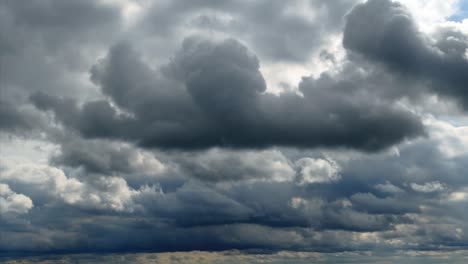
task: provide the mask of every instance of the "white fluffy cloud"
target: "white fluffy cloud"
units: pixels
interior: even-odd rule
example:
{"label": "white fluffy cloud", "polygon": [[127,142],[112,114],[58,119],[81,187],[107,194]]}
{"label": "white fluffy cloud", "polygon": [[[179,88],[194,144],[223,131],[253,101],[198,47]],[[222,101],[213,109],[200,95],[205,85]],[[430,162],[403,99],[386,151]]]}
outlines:
{"label": "white fluffy cloud", "polygon": [[454,157],[466,154],[468,153],[468,126],[464,125],[455,125],[448,121],[440,120],[433,117],[428,117],[425,121],[426,125],[430,128],[431,137],[437,145],[439,149],[442,153],[448,157]]}
{"label": "white fluffy cloud", "polygon": [[435,192],[439,192],[445,190],[446,188],[443,184],[438,181],[433,181],[435,182],[430,182],[422,184],[411,183],[410,185],[412,189],[418,192],[428,193]]}
{"label": "white fluffy cloud", "polygon": [[388,181],[387,181],[383,184],[379,184],[375,186],[375,190],[376,189],[382,192],[389,193],[390,193],[394,194],[403,192],[404,191],[400,188],[394,185]]}
{"label": "white fluffy cloud", "polygon": [[32,207],[33,209],[33,204],[32,200],[28,197],[22,194],[18,194],[12,191],[8,185],[0,183],[0,216],[3,214],[13,213],[16,214],[23,214],[28,212]]}
{"label": "white fluffy cloud", "polygon": [[442,1],[438,0],[396,0],[407,7],[411,12],[415,19],[418,24],[423,31],[431,31],[434,27],[436,25],[445,21],[449,17],[457,12],[461,1],[459,0],[446,0]]}
{"label": "white fluffy cloud", "polygon": [[118,177],[111,177],[97,176],[86,181],[80,180],[67,176],[64,171],[58,168],[46,165],[24,164],[5,170],[0,177],[0,183],[2,182],[16,186],[24,192],[29,197],[12,193],[6,184],[2,185],[3,190],[0,194],[6,197],[0,203],[4,200],[7,205],[5,208],[13,208],[19,201],[28,206],[26,201],[30,201],[31,206],[22,208],[28,208],[32,207],[32,199],[41,200],[45,203],[49,203],[61,201],[67,204],[81,207],[122,212],[132,212],[141,208],[133,202],[133,198],[141,194],[150,191],[159,192],[159,188],[146,186],[142,186],[138,191],[129,187],[125,179]]}
{"label": "white fluffy cloud", "polygon": [[304,184],[323,183],[338,181],[341,177],[339,174],[340,168],[334,161],[322,159],[303,158],[295,162],[299,169],[299,184],[304,185]]}
{"label": "white fluffy cloud", "polygon": [[57,168],[46,165],[30,164],[22,164],[6,170],[0,177],[0,182],[6,182],[12,185],[18,185],[28,191],[33,198],[36,196],[44,194],[59,197],[68,203],[73,203],[80,199],[83,186],[83,183],[75,179],[67,178],[63,171]]}

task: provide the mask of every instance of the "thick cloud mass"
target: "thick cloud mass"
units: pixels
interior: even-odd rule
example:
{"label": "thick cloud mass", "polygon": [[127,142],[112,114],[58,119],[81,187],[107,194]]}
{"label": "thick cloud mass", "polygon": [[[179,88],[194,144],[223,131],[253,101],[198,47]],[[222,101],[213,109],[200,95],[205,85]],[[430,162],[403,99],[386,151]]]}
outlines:
{"label": "thick cloud mass", "polygon": [[[310,77],[303,79],[298,87],[302,95],[288,91],[275,96],[265,92],[266,86],[259,69],[259,60],[237,41],[231,39],[216,43],[196,38],[185,39],[182,47],[169,64],[156,72],[142,62],[137,53],[125,44],[115,46],[104,60],[92,69],[92,78],[119,107],[128,112],[128,116],[119,114],[105,101],[88,102],[80,109],[71,101],[41,94],[33,95],[32,100],[38,108],[54,111],[58,120],[76,129],[86,137],[121,138],[135,140],[140,146],[188,149],[218,146],[238,148],[255,148],[272,146],[315,147],[320,146],[353,148],[367,150],[378,150],[410,138],[423,134],[423,128],[418,118],[409,112],[397,108],[386,102],[364,102],[345,86],[353,84],[324,75],[317,79]],[[347,94],[346,99],[340,94]]]}
{"label": "thick cloud mass", "polygon": [[[0,261],[15,259],[18,254],[32,254],[81,253],[76,259],[93,258],[95,253],[162,252],[158,257],[194,255],[218,257],[223,253],[173,253],[177,251],[224,251],[252,262],[256,253],[268,253],[286,263],[289,256],[318,259],[333,253],[330,262],[361,261],[345,259],[352,255],[412,256],[424,255],[429,264],[437,255],[441,259],[455,251],[463,257],[468,246],[468,179],[465,175],[468,169],[467,68],[468,29],[465,22],[448,22],[444,16],[455,14],[458,1],[407,0],[375,0],[205,1],[156,0],[74,1],[47,0],[26,2],[7,0],[0,4]],[[404,4],[423,7],[420,14],[411,13]],[[403,258],[391,258],[399,263]]]}

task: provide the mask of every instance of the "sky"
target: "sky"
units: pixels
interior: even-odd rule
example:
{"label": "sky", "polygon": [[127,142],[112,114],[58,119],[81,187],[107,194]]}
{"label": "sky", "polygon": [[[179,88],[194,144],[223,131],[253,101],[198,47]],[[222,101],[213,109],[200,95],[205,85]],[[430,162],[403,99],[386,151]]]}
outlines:
{"label": "sky", "polygon": [[[314,259],[319,263],[385,263],[385,259],[409,262],[443,263],[449,259],[463,264],[468,248],[468,23],[468,0],[407,0],[288,0],[219,0],[90,0],[76,1],[50,0],[0,1],[0,260],[14,261],[25,256],[32,262],[52,256],[56,261],[71,260],[66,254],[98,263],[115,263],[115,257],[133,262],[166,263],[181,258],[199,262],[200,255],[208,263],[269,261],[283,264],[287,257],[293,263]],[[157,255],[131,255],[140,252]]]}
{"label": "sky", "polygon": [[451,16],[447,19],[458,22],[462,22],[464,19],[468,18],[468,1],[464,0],[460,0],[458,4],[457,12],[456,12]]}

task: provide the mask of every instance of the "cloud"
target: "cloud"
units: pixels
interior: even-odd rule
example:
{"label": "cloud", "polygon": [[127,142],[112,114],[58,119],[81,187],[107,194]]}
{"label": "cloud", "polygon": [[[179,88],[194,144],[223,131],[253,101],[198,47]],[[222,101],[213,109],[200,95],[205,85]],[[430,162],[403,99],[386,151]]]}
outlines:
{"label": "cloud", "polygon": [[[140,188],[136,190],[128,186],[126,180],[122,178],[113,176],[107,177],[99,176],[82,180],[65,175],[64,171],[55,167],[45,165],[23,164],[23,165],[5,170],[0,177],[0,182],[5,182],[24,193],[27,193],[29,197],[22,195],[10,196],[11,200],[16,197],[19,199],[33,201],[38,207],[49,206],[54,206],[54,204],[59,203],[57,206],[65,206],[61,203],[86,209],[122,212],[131,212],[143,209],[138,205],[132,200],[141,195],[146,195],[153,192],[158,193],[160,187],[144,185]],[[6,190],[4,195],[13,195]],[[8,185],[4,185],[5,189]]]}
{"label": "cloud", "polygon": [[[80,73],[88,67],[90,56],[104,43],[111,40],[112,36],[119,32],[120,20],[120,11],[116,5],[87,0],[78,2],[66,2],[54,0],[44,2],[35,2],[30,4],[14,1],[0,3],[2,10],[0,17],[2,28],[0,35],[0,47],[6,47],[1,49],[2,75],[2,99],[6,99],[24,103],[24,99],[29,91],[45,91],[57,94],[81,96],[79,89],[89,88],[80,81]],[[67,86],[66,93],[62,87]]]}
{"label": "cloud", "polygon": [[32,130],[44,125],[44,123],[41,116],[36,113],[31,109],[22,107],[20,108],[11,104],[11,102],[0,99],[0,131],[21,134],[25,135]]}
{"label": "cloud", "polygon": [[296,166],[300,166],[300,179],[299,184],[324,183],[336,181],[340,179],[339,171],[340,169],[337,164],[331,161],[320,159],[304,158],[296,161]]}
{"label": "cloud", "polygon": [[416,183],[411,183],[411,185],[410,185],[412,189],[418,192],[428,193],[435,192],[443,191],[445,189],[444,185],[437,181],[433,182],[429,182],[421,185]]}
{"label": "cloud", "polygon": [[181,168],[181,173],[207,181],[225,181],[227,182],[232,181],[237,182],[242,180],[253,181],[258,180],[284,182],[293,180],[295,175],[295,171],[292,167],[289,160],[279,151],[272,150],[260,151],[241,151],[231,150],[211,149],[204,152],[190,153],[178,153],[170,158]]}
{"label": "cloud", "polygon": [[82,82],[83,70],[91,66],[86,64],[94,61],[93,55],[101,46],[103,42],[110,40],[111,36],[110,32],[117,32],[119,27],[120,10],[111,4],[104,4],[94,1],[67,2],[53,0],[44,2],[39,1],[28,4],[15,1],[8,1],[0,3],[0,66],[1,91],[0,102],[0,130],[11,135],[28,135],[39,130],[48,130],[48,125],[43,115],[35,110],[29,103],[28,99],[31,93],[40,91],[55,94],[72,95],[76,98],[82,98],[84,90],[90,92],[90,86]]}
{"label": "cloud", "polygon": [[[281,1],[268,1],[246,2],[240,4],[235,1],[221,1],[215,4],[204,1],[196,1],[189,4],[182,1],[177,0],[169,2],[155,2],[150,6],[139,27],[146,34],[150,34],[158,38],[177,38],[179,34],[198,32],[212,36],[229,36],[244,39],[261,58],[269,61],[302,62],[307,61],[310,56],[329,40],[330,35],[338,34],[344,22],[343,16],[357,1],[353,0],[325,1],[291,1],[287,4]],[[260,15],[258,10],[262,11]]]}
{"label": "cloud", "polygon": [[374,187],[378,190],[387,193],[398,194],[396,193],[404,192],[402,189],[394,185],[387,181],[383,184],[378,184]]}
{"label": "cloud", "polygon": [[4,214],[22,214],[26,213],[34,206],[32,200],[28,197],[22,194],[18,194],[12,191],[8,185],[4,184],[0,184],[0,216]]}
{"label": "cloud", "polygon": [[464,88],[467,78],[465,73],[468,69],[468,61],[465,55],[467,44],[464,34],[447,28],[441,28],[439,33],[442,37],[434,43],[430,36],[420,31],[411,14],[402,4],[388,0],[370,0],[353,8],[347,17],[343,40],[343,44],[346,49],[367,59],[385,65],[390,70],[398,74],[423,81],[429,90],[442,96],[447,96],[459,101],[465,109],[468,104],[468,98]]}
{"label": "cloud", "polygon": [[64,166],[75,167],[81,167],[91,173],[97,173],[109,175],[119,173],[138,173],[152,175],[160,175],[168,168],[150,152],[138,149],[129,144],[97,140],[85,140],[78,138],[72,138],[65,136],[59,139],[60,146],[60,150],[51,157],[51,163]]}
{"label": "cloud", "polygon": [[388,197],[383,199],[379,198],[374,195],[370,193],[357,193],[351,196],[351,202],[358,208],[365,211],[373,213],[384,214],[402,214],[414,212],[418,212],[419,208],[414,204],[405,203],[403,200]]}
{"label": "cloud", "polygon": [[[120,113],[106,101],[87,102],[80,109],[73,101],[44,94],[34,94],[31,101],[40,109],[53,111],[57,120],[65,125],[78,131],[86,138],[115,138],[133,141],[144,147],[195,149],[214,147],[247,148],[265,148],[270,146],[311,147],[340,147],[374,151],[389,147],[404,140],[424,134],[423,126],[416,116],[387,102],[373,102],[344,90],[345,81],[335,80],[328,75],[323,75],[318,79],[306,78],[298,85],[303,97],[293,92],[286,92],[277,96],[264,92],[266,87],[259,69],[259,62],[243,45],[232,39],[219,42],[213,42],[198,38],[188,38],[172,61],[158,72],[151,70],[128,45],[122,44],[114,47],[105,59],[92,69],[92,78],[113,101],[128,114]],[[347,98],[340,96],[349,93]]]}

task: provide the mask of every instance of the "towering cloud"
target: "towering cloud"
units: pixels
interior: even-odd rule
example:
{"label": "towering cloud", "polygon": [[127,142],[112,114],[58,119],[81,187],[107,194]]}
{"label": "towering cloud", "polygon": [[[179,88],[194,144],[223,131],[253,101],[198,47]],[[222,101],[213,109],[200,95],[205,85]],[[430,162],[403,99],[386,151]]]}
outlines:
{"label": "towering cloud", "polygon": [[347,18],[343,42],[345,48],[370,60],[383,64],[396,73],[425,82],[428,89],[443,96],[449,96],[459,101],[465,109],[468,108],[468,91],[466,87],[468,80],[468,60],[466,56],[467,41],[465,35],[459,31],[448,28],[440,28],[436,40],[419,31],[418,27],[414,21],[412,16],[402,4],[386,0],[370,0],[353,8]]}

